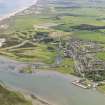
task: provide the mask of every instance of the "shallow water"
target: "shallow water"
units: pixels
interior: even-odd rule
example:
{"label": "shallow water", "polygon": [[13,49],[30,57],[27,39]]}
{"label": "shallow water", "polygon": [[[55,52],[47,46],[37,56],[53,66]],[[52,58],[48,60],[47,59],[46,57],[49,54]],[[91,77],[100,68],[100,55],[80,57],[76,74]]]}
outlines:
{"label": "shallow water", "polygon": [[[12,71],[11,73],[10,69],[12,68],[9,68],[8,72],[5,67],[10,64],[13,65],[15,64],[18,70],[18,66],[20,65],[19,62],[14,62],[16,61],[11,60],[1,57],[0,56],[0,60],[1,62],[2,60],[3,64],[0,62],[0,80],[1,80],[5,83],[10,86],[16,87],[18,88],[27,90],[36,95],[37,95],[43,99],[47,100],[50,103],[54,103],[56,105],[100,105],[100,103],[102,103],[101,105],[105,105],[105,95],[100,93],[95,90],[87,90],[74,86],[71,82],[77,78],[78,77],[70,76],[66,76],[62,74],[55,72],[39,72],[35,74],[20,74]],[[3,66],[4,65],[4,68]],[[2,69],[1,67],[2,66]]]}

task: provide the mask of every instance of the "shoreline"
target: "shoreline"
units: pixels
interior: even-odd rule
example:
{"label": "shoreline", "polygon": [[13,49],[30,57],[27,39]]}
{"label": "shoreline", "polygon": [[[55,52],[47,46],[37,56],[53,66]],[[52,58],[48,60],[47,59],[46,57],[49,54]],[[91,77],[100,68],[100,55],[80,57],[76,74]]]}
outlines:
{"label": "shoreline", "polygon": [[33,3],[29,5],[22,8],[16,10],[6,15],[0,17],[0,22],[6,19],[8,19],[13,16],[14,16],[18,13],[23,11],[27,9],[33,5],[36,5],[38,1],[39,0],[33,0]]}
{"label": "shoreline", "polygon": [[[24,96],[25,99],[28,100],[32,102],[32,105],[37,105],[38,104],[38,105],[52,105],[52,104],[50,104],[49,102],[43,99],[36,95],[33,94],[26,90],[23,90],[23,89],[14,89],[15,92],[18,92]],[[11,88],[12,89],[12,88]],[[13,91],[13,90],[12,91]]]}
{"label": "shoreline", "polygon": [[15,92],[22,94],[24,96],[25,100],[33,102],[32,103],[32,105],[53,105],[55,104],[50,104],[49,102],[44,99],[43,99],[36,95],[25,89],[22,89],[14,87],[7,85],[1,81],[0,85],[4,87],[6,89],[12,92],[12,91]]}

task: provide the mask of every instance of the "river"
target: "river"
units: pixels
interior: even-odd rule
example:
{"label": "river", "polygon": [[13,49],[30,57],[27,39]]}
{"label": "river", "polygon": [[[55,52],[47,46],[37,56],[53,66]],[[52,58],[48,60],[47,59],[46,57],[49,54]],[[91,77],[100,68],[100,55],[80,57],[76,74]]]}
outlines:
{"label": "river", "polygon": [[[23,66],[25,64],[22,64],[16,61],[11,60],[5,57],[0,57],[0,80],[4,82],[7,86],[15,87],[20,89],[24,89],[28,91],[30,91],[30,93],[32,93],[49,102],[49,103],[53,103],[55,105],[105,105],[105,95],[98,92],[99,91],[93,90],[87,90],[74,86],[71,82],[76,79],[77,79],[77,77],[69,75],[64,75],[60,73],[56,72],[48,71],[45,72],[41,71],[34,74],[21,74],[17,72],[16,73],[16,68]],[[12,66],[12,70],[11,68]],[[14,71],[15,69],[15,73]]]}

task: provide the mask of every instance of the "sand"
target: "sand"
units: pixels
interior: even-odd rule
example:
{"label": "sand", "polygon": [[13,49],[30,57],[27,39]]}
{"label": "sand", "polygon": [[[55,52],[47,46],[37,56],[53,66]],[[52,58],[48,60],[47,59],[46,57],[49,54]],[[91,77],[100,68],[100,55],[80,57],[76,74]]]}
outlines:
{"label": "sand", "polygon": [[33,3],[32,4],[27,6],[14,11],[15,12],[12,12],[6,15],[0,17],[0,21],[5,20],[3,19],[7,19],[11,17],[16,15],[18,13],[23,11],[27,9],[31,6],[36,4],[38,0],[33,0]]}

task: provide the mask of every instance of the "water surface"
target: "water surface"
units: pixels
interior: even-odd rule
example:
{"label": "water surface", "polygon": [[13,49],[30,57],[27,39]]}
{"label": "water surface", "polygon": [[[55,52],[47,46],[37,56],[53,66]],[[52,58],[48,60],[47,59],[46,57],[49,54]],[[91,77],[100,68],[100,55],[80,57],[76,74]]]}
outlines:
{"label": "water surface", "polygon": [[31,5],[35,3],[37,0],[0,0],[0,16],[6,15],[17,10]]}
{"label": "water surface", "polygon": [[[16,87],[18,88],[27,90],[36,95],[37,95],[43,99],[47,100],[50,103],[54,103],[54,105],[101,105],[105,105],[105,95],[100,93],[95,90],[87,90],[74,86],[71,82],[77,78],[78,77],[70,76],[69,77],[59,73],[55,72],[39,72],[35,74],[21,74],[14,72],[13,71],[17,68],[18,70],[18,67],[22,66],[21,63],[10,60],[3,57],[0,57],[0,80],[1,80],[5,83],[10,86]],[[13,66],[14,66],[15,63],[15,66],[11,71],[11,66]],[[7,69],[8,66],[8,71]],[[12,65],[10,66],[8,65]]]}

